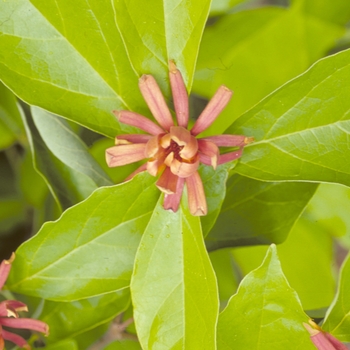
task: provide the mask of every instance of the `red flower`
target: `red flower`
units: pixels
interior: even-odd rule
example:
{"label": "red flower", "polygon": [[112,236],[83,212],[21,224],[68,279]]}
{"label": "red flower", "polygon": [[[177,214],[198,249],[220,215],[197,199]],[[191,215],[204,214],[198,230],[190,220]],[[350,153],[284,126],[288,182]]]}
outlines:
{"label": "red flower", "polygon": [[318,350],[348,350],[348,348],[342,343],[340,341],[330,334],[324,331],[315,323],[311,320],[309,320],[309,322],[313,327],[306,323],[303,323],[304,327],[306,328],[310,335],[311,340]]}
{"label": "red flower", "polygon": [[[23,348],[30,349],[30,348],[25,339],[18,335],[3,329],[3,326],[14,328],[32,330],[48,334],[48,326],[43,322],[38,320],[27,318],[19,318],[18,311],[28,311],[27,307],[24,303],[14,300],[6,300],[1,302],[0,303],[0,350],[4,350],[4,340],[10,341]],[[9,260],[3,260],[0,266],[0,288],[1,290],[7,278],[11,268],[11,264],[15,257],[14,252]]]}
{"label": "red flower", "polygon": [[[189,117],[188,98],[187,92],[180,72],[172,61],[170,61],[170,82],[176,115],[177,125],[175,125],[173,119],[158,85],[152,75],[143,75],[139,81],[139,87],[144,98],[159,126],[147,118],[134,112],[126,111],[113,111],[121,123],[137,127],[149,134],[120,135],[116,137],[116,146],[106,149],[106,160],[109,167],[121,166],[145,159],[149,160],[127,178],[129,179],[139,172],[146,170],[153,176],[161,174],[156,184],[159,189],[165,193],[164,208],[171,209],[176,212],[179,206],[184,184],[186,183],[188,194],[189,208],[192,215],[207,215],[207,205],[202,182],[197,170],[200,163],[214,167],[240,157],[244,146],[253,140],[250,138],[234,135],[224,135],[201,138],[195,137],[212,124],[230,100],[232,93],[227,87],[221,86],[198,118],[191,130],[187,129]],[[237,147],[237,150],[221,155],[218,147]]]}

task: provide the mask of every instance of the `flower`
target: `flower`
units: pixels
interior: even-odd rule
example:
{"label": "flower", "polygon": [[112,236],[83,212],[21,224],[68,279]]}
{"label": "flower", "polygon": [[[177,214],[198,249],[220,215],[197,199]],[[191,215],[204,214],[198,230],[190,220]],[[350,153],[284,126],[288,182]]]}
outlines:
{"label": "flower", "polygon": [[[0,303],[0,350],[4,350],[4,340],[10,341],[23,348],[30,349],[30,348],[25,339],[18,335],[3,329],[3,326],[21,329],[28,329],[48,334],[48,325],[41,321],[28,318],[19,318],[18,311],[28,311],[27,306],[22,302],[14,300],[6,300],[1,302]],[[1,290],[7,278],[11,268],[11,264],[15,257],[14,252],[9,260],[3,260],[0,266],[0,290]]]}
{"label": "flower", "polygon": [[[252,138],[239,135],[225,135],[195,138],[212,124],[230,100],[233,92],[226,87],[221,85],[200,115],[192,128],[188,131],[189,109],[187,91],[180,72],[176,67],[173,61],[169,61],[169,69],[170,83],[173,96],[177,125],[175,125],[172,116],[159,87],[153,76],[144,74],[139,81],[139,88],[149,108],[159,125],[137,113],[125,110],[113,112],[121,122],[139,128],[148,134],[117,135],[115,142],[116,145],[106,150],[106,160],[109,167],[120,166],[147,159],[147,162],[140,167],[126,179],[131,178],[139,172],[146,170],[153,176],[161,174],[156,184],[159,189],[165,193],[164,208],[177,212],[185,183],[187,187],[189,208],[192,215],[207,215],[207,205],[202,181],[197,170],[200,163],[211,166],[215,169],[217,165],[237,159],[242,155],[243,147],[252,141]],[[218,147],[236,147],[236,150],[220,155]]]}
{"label": "flower", "polygon": [[303,323],[304,327],[306,328],[310,335],[311,340],[318,350],[347,350],[348,348],[342,343],[340,341],[330,334],[322,330],[316,323],[311,320],[309,320],[309,324],[305,323]]}

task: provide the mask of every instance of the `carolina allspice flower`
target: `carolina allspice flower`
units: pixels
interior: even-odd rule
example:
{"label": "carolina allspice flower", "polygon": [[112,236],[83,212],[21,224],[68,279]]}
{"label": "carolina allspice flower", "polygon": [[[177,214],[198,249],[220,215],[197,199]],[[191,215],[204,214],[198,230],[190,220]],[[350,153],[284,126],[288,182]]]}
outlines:
{"label": "carolina allspice flower", "polygon": [[[243,147],[252,141],[252,138],[239,135],[224,135],[196,138],[201,133],[211,125],[228,103],[233,92],[224,86],[219,87],[213,98],[209,102],[191,129],[187,130],[189,117],[189,107],[187,91],[181,73],[171,60],[169,66],[170,70],[169,75],[177,122],[175,126],[172,116],[159,87],[153,76],[144,74],[139,81],[139,88],[149,108],[159,125],[137,113],[129,111],[113,111],[120,122],[139,128],[148,134],[118,135],[115,140],[116,146],[106,149],[106,160],[109,167],[120,166],[147,159],[147,162],[140,167],[126,179],[131,178],[139,172],[146,170],[153,176],[161,174],[155,185],[165,194],[163,207],[177,212],[185,183],[187,187],[190,213],[198,216],[207,214],[207,205],[202,181],[198,172],[199,164],[211,165],[214,169],[219,165],[237,159],[242,155]],[[237,150],[220,155],[219,147],[235,147]]]}
{"label": "carolina allspice flower", "polygon": [[[19,318],[18,311],[28,311],[26,304],[15,300],[6,300],[1,302],[0,303],[0,350],[4,350],[4,339],[12,342],[18,346],[29,350],[30,348],[25,339],[18,335],[3,329],[3,326],[14,328],[31,330],[40,332],[46,335],[48,334],[49,328],[47,324],[38,320],[27,318]],[[9,260],[3,260],[0,266],[0,290],[1,290],[7,278],[11,268],[11,264],[15,257],[14,252]]]}
{"label": "carolina allspice flower", "polygon": [[342,343],[340,341],[330,334],[322,330],[316,323],[311,320],[309,320],[309,324],[305,323],[303,323],[304,327],[306,328],[310,335],[311,340],[318,350],[347,350],[348,348]]}

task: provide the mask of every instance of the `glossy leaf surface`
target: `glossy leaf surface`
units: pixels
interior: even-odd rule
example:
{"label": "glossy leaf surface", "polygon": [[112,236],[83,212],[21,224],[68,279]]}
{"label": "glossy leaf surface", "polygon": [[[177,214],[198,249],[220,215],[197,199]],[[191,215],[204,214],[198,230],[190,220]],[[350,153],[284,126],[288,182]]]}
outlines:
{"label": "glossy leaf surface", "polygon": [[34,122],[42,138],[51,152],[62,162],[67,166],[73,169],[81,174],[81,177],[87,177],[93,181],[96,187],[111,185],[112,183],[108,176],[101,168],[90,154],[86,145],[71,129],[67,122],[63,119],[46,112],[46,111],[36,107],[31,108]]}
{"label": "glossy leaf surface", "polygon": [[55,156],[47,147],[35,125],[31,115],[29,114],[22,116],[33,157],[34,167],[43,177],[51,191],[57,203],[63,210],[72,206],[86,198],[97,188],[96,184],[89,178],[76,171],[72,168],[66,165]]}
{"label": "glossy leaf surface", "polygon": [[322,328],[333,335],[341,341],[346,342],[350,342],[349,328],[350,324],[350,303],[349,299],[350,287],[350,255],[344,262],[341,270],[341,274],[338,289],[337,294],[328,312]]}
{"label": "glossy leaf surface", "polygon": [[[136,87],[138,78],[131,67],[115,22],[115,15],[111,1],[65,1],[21,0],[13,2],[0,2],[1,44],[4,49],[0,57],[1,78],[17,95],[30,104],[36,105],[75,121],[87,127],[107,135],[114,136],[121,130],[119,124],[111,113],[112,109],[134,109],[142,98]],[[25,57],[32,57],[29,61]]]}
{"label": "glossy leaf surface", "polygon": [[315,349],[310,340],[308,334],[303,327],[302,323],[308,321],[308,317],[304,314],[297,295],[289,285],[281,269],[275,246],[271,245],[261,266],[247,275],[242,281],[237,292],[230,300],[224,311],[220,314],[218,326],[218,349],[240,349],[244,350],[253,349],[265,350],[296,349],[310,350]]}
{"label": "glossy leaf surface", "polygon": [[200,175],[204,186],[208,208],[208,214],[201,217],[201,223],[204,237],[209,233],[215,222],[220,212],[222,204],[225,198],[226,190],[226,182],[228,178],[230,170],[235,166],[237,162],[228,162],[230,163],[223,164],[219,166],[214,170],[211,166],[201,166],[199,170]]}
{"label": "glossy leaf surface", "polygon": [[216,323],[218,311],[218,294],[215,276],[204,245],[199,218],[191,216],[184,206],[185,198],[182,202],[181,208],[175,213],[164,211],[159,203],[154,212],[141,241],[135,260],[135,265],[131,285],[131,292],[134,309],[134,316],[138,337],[143,349],[162,349],[193,348],[210,349],[215,348]]}
{"label": "glossy leaf surface", "polygon": [[121,185],[98,189],[88,199],[64,212],[60,219],[55,222],[46,223],[35,237],[25,243],[19,248],[7,286],[13,291],[58,301],[71,301],[90,297],[126,288],[129,284],[136,251],[142,234],[149,221],[154,206],[159,197],[159,191],[154,184],[154,178],[144,173],[131,181]]}
{"label": "glossy leaf surface", "polygon": [[116,15],[116,21],[132,64],[138,74],[155,74],[164,88],[164,80],[167,80],[168,74],[168,61],[173,60],[182,73],[186,85],[190,88],[192,82],[200,41],[209,10],[210,4],[210,0],[193,0],[189,1],[167,0],[153,0],[145,2],[132,2],[124,0],[113,1],[116,13],[123,13],[123,16]]}
{"label": "glossy leaf surface", "polygon": [[284,183],[262,182],[235,174],[228,179],[227,189],[227,193],[217,220],[212,230],[206,238],[206,244],[209,250],[217,249],[230,246],[260,244],[279,243],[283,242],[317,188],[317,184],[307,183]]}
{"label": "glossy leaf surface", "polygon": [[130,302],[130,293],[127,287],[122,290],[104,295],[72,302],[60,302],[46,301],[40,318],[50,326],[50,333],[47,339],[48,343],[54,343],[60,340],[68,338],[72,338],[80,334],[107,322],[111,320],[117,315],[124,311],[128,306]]}
{"label": "glossy leaf surface", "polygon": [[347,92],[350,88],[350,49],[321,60],[305,73],[287,84],[269,96],[240,118],[229,128],[228,132],[255,136],[256,142],[245,147],[244,155],[235,170],[242,175],[262,180],[275,181],[299,181],[334,182],[350,186],[350,165],[348,161],[350,154],[349,142],[350,124],[350,100]]}
{"label": "glossy leaf surface", "polygon": [[324,55],[335,44],[336,40],[344,33],[344,29],[339,26],[308,15],[298,7],[294,6],[288,9],[279,7],[265,7],[257,9],[241,11],[224,16],[212,25],[206,29],[200,49],[193,88],[195,92],[210,98],[219,86],[224,84],[235,92],[232,100],[212,126],[205,133],[210,134],[220,134],[238,117],[274,90],[304,71],[313,63]]}
{"label": "glossy leaf surface", "polygon": [[22,141],[24,130],[19,110],[16,99],[12,92],[5,87],[1,82],[0,84],[0,143],[0,149],[8,147],[18,138]]}

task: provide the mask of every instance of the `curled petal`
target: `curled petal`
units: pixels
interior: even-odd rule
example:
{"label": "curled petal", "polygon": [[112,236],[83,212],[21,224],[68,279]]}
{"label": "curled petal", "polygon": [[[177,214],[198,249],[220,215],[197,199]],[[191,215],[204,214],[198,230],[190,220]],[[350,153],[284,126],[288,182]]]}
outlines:
{"label": "curled petal", "polygon": [[136,127],[152,135],[156,135],[160,133],[164,133],[164,130],[159,126],[147,118],[137,113],[129,111],[121,110],[123,111],[113,111],[119,121],[119,122]]}
{"label": "curled petal", "polygon": [[[211,164],[215,170],[216,168],[219,155],[219,150],[216,144],[212,142],[205,139],[201,139],[199,140],[198,141],[198,147],[200,152],[206,156],[210,158],[210,166]],[[206,164],[203,162],[202,162],[202,163]]]}
{"label": "curled petal", "polygon": [[152,137],[151,135],[139,134],[127,134],[125,135],[120,135],[116,136],[115,140],[115,144],[118,145],[136,143],[147,143]]}
{"label": "curled petal", "polygon": [[0,289],[2,289],[2,288],[5,283],[11,269],[11,264],[15,258],[15,254],[13,252],[9,260],[3,260],[0,265]]}
{"label": "curled petal", "polygon": [[[18,347],[23,348],[30,350],[31,349],[29,345],[27,343],[25,339],[18,335],[7,331],[6,330],[2,330],[2,337],[6,340],[10,341],[18,346]],[[1,342],[0,345],[0,349],[2,349],[1,346]],[[0,336],[1,338],[1,334]]]}
{"label": "curled petal", "polygon": [[174,153],[172,152],[170,153],[169,153],[166,157],[164,161],[164,164],[169,167],[171,167],[171,165],[174,159]]}
{"label": "curled petal", "polygon": [[114,167],[133,163],[141,160],[146,158],[145,150],[146,148],[146,144],[129,144],[127,145],[120,145],[111,147],[106,150],[106,162],[109,167]]}
{"label": "curled petal", "polygon": [[240,148],[239,150],[227,153],[219,156],[217,164],[220,165],[236,159],[240,158],[242,154],[243,150],[243,148]]}
{"label": "curled petal", "polygon": [[149,175],[155,176],[165,168],[164,161],[164,155],[160,155],[158,158],[149,160],[147,163],[147,171],[151,174]]}
{"label": "curled petal", "polygon": [[163,192],[167,194],[174,194],[176,191],[178,179],[178,176],[175,175],[171,172],[169,167],[166,167],[164,171],[156,183],[156,186]]}
{"label": "curled petal", "polygon": [[23,311],[28,311],[26,304],[23,303],[15,300],[6,300],[0,303],[0,317],[13,317],[17,318],[18,317],[18,313],[16,312]]}
{"label": "curled petal", "polygon": [[197,139],[193,136],[191,134],[188,130],[182,127],[178,126],[173,126],[175,127],[171,127],[170,132],[171,139],[177,143],[178,145],[183,147],[181,151],[179,152],[181,157],[187,160],[189,160],[193,158],[197,153],[198,149],[198,144]]}
{"label": "curled petal", "polygon": [[198,118],[191,130],[192,135],[196,136],[202,132],[210,126],[215,120],[221,112],[226,106],[231,98],[232,94],[231,90],[224,86],[220,86],[217,91]]}
{"label": "curled petal", "polygon": [[21,329],[26,329],[36,331],[43,333],[47,335],[49,331],[49,328],[47,324],[41,321],[33,319],[27,318],[1,318],[0,321],[0,325]]}
{"label": "curled petal", "polygon": [[186,184],[188,192],[188,201],[190,213],[195,216],[203,216],[207,214],[207,204],[202,181],[198,172],[196,172],[186,179]]}
{"label": "curled petal", "polygon": [[170,146],[171,140],[171,135],[169,133],[165,134],[165,135],[161,137],[160,144],[164,149]]}
{"label": "curled petal", "polygon": [[154,157],[160,150],[160,146],[159,148],[160,142],[160,136],[153,136],[147,143],[146,145],[145,152],[148,158]]}
{"label": "curled petal", "polygon": [[173,211],[173,212],[177,212],[180,202],[182,195],[185,179],[183,178],[178,178],[176,190],[177,191],[173,194],[165,194],[163,205],[164,209],[169,210],[169,209]]}
{"label": "curled petal", "polygon": [[151,112],[162,128],[168,130],[174,125],[172,117],[164,98],[160,89],[155,79],[150,75],[142,75],[139,81],[139,87],[142,94]]}
{"label": "curled petal", "polygon": [[130,180],[139,173],[143,171],[147,170],[147,163],[146,163],[142,165],[129,175],[125,180],[126,181]]}
{"label": "curled petal", "polygon": [[199,157],[197,157],[196,161],[193,163],[189,163],[181,162],[177,159],[173,159],[170,168],[173,174],[174,174],[182,178],[186,178],[192,175],[197,171],[199,164]]}
{"label": "curled petal", "polygon": [[219,147],[243,147],[250,143],[254,140],[252,137],[248,137],[241,135],[230,135],[225,134],[221,135],[213,136],[203,138],[203,140],[210,141],[214,143]]}
{"label": "curled petal", "polygon": [[178,125],[187,128],[189,116],[188,96],[186,89],[182,76],[180,72],[176,67],[175,63],[173,61],[169,61],[169,72],[170,82],[173,98],[175,110],[177,118]]}

